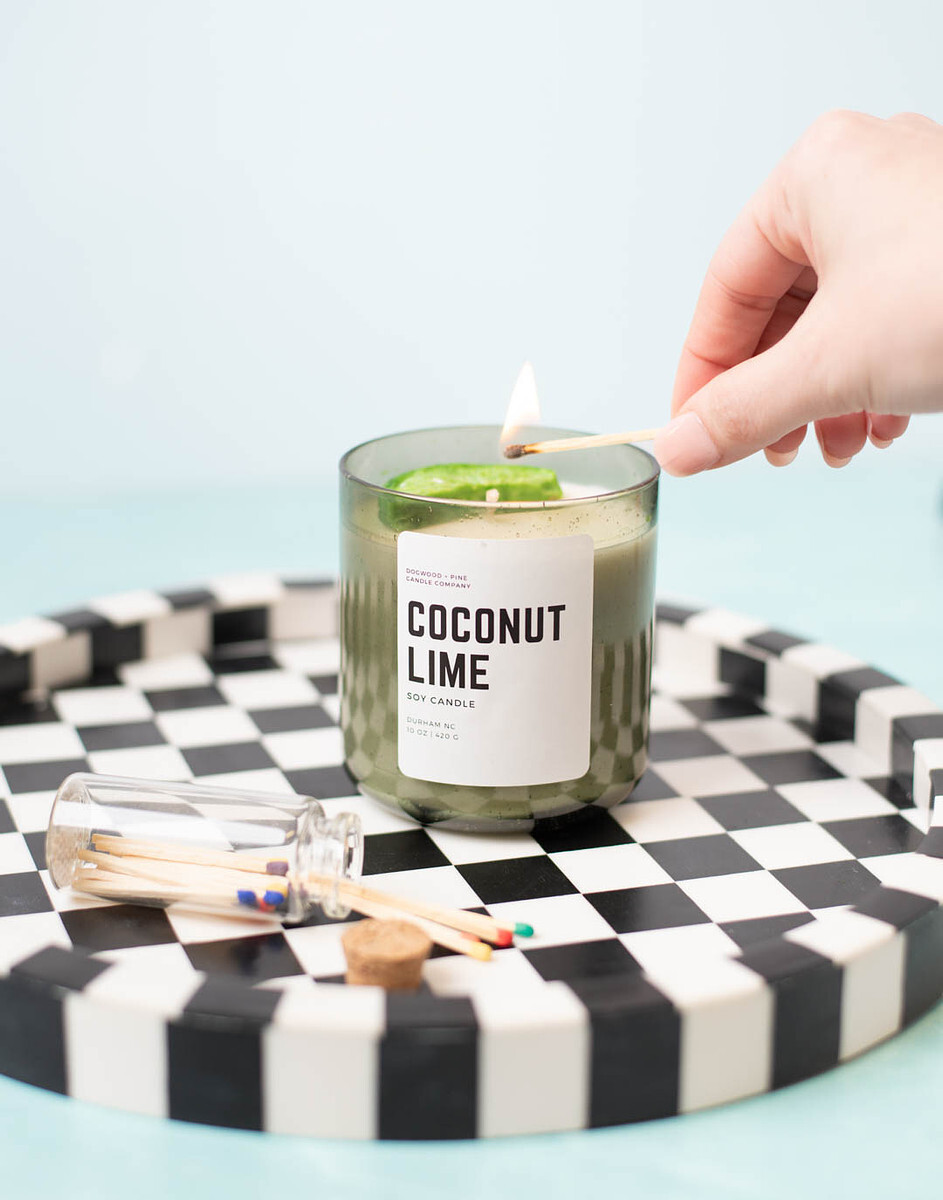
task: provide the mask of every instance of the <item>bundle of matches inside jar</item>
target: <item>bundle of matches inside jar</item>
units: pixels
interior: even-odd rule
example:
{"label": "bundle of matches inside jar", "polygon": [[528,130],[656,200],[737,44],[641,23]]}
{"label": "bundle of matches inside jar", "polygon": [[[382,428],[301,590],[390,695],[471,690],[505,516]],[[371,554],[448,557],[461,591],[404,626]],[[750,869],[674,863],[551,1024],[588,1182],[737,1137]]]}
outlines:
{"label": "bundle of matches inside jar", "polygon": [[[359,819],[349,812],[328,818],[316,800],[306,797],[258,794],[189,783],[165,783],[92,775],[72,775],[60,787],[51,813],[46,845],[48,865],[54,884],[103,899],[164,907],[176,905],[230,915],[271,916],[292,924],[303,920],[319,908],[329,917],[343,920],[351,911],[384,922],[410,922],[436,944],[481,961],[490,959],[493,946],[508,947],[516,936],[533,935],[528,924],[504,925],[488,916],[389,894],[359,882],[364,844]],[[159,829],[170,836],[150,836]]]}

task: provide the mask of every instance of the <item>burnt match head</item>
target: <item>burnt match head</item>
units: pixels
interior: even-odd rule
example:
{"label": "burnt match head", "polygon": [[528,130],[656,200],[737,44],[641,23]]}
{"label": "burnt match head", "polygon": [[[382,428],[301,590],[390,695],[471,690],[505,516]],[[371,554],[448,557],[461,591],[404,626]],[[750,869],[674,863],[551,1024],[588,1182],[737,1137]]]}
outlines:
{"label": "burnt match head", "polygon": [[525,455],[525,446],[522,444],[512,444],[505,447],[503,451],[504,457],[508,459],[516,459]]}

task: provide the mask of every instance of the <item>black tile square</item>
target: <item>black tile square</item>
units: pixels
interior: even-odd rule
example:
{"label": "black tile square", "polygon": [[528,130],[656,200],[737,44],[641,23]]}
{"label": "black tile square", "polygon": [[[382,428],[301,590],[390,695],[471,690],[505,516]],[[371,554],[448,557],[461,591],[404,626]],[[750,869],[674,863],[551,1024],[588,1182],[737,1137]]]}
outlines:
{"label": "black tile square", "polygon": [[260,671],[281,670],[280,665],[268,653],[255,653],[241,654],[224,653],[210,656],[206,660],[215,674],[220,675]]}
{"label": "black tile square", "polygon": [[47,865],[46,860],[45,849],[46,835],[45,831],[39,831],[35,832],[22,834],[34,863],[37,870],[45,870]]}
{"label": "black tile square", "polygon": [[645,844],[646,852],[675,880],[680,880],[732,874],[760,870],[760,866],[741,846],[726,834],[675,839]]}
{"label": "black tile square", "polygon": [[[279,991],[238,985],[230,978],[220,978],[211,973],[190,998],[184,1009],[184,1016],[207,1016],[217,1018],[227,1018],[245,1025],[260,1027],[269,1024],[280,998]],[[282,934],[272,934],[265,936],[278,937]]]}
{"label": "black tile square", "polygon": [[206,942],[187,944],[184,948],[194,968],[213,976],[238,976],[253,983],[281,977],[301,975],[305,973],[283,934],[278,932]]}
{"label": "black tile square", "polygon": [[59,721],[59,717],[55,710],[48,700],[29,702],[19,697],[8,696],[0,696],[0,726],[9,726],[32,725]]}
{"label": "black tile square", "polygon": [[719,695],[699,698],[689,698],[678,702],[701,721],[728,719],[761,715],[765,715],[763,710],[755,701],[739,695]]}
{"label": "black tile square", "polygon": [[461,865],[457,868],[485,905],[514,901],[577,893],[578,889],[549,858],[540,855],[534,856]]}
{"label": "black tile square", "polygon": [[4,800],[0,799],[0,834],[12,832],[16,832],[16,826],[14,822],[9,808]]}
{"label": "black tile square", "polygon": [[8,649],[0,647],[0,692],[19,693],[29,688],[30,682],[30,654],[16,653]]}
{"label": "black tile square", "polygon": [[627,799],[621,804],[630,804],[636,801],[649,801],[673,798],[677,797],[679,793],[660,777],[656,772],[649,768],[643,774]]}
{"label": "black tile square", "polygon": [[921,853],[930,857],[939,858],[943,858],[943,826],[935,826],[929,830],[920,848]]}
{"label": "black tile square", "polygon": [[766,690],[766,672],[765,661],[743,652],[721,647],[719,662],[719,677],[721,682],[731,685],[734,689],[747,695],[762,696]]}
{"label": "black tile square", "polygon": [[924,840],[925,835],[898,813],[880,816],[823,822],[822,826],[858,859],[867,857],[906,852],[916,850]]}
{"label": "black tile square", "polygon": [[309,730],[332,727],[335,723],[321,705],[312,704],[250,711],[249,715],[263,734],[303,730]]}
{"label": "black tile square", "polygon": [[226,704],[226,700],[218,689],[211,685],[196,686],[144,691],[145,697],[155,712],[173,711],[204,707],[221,706]]}
{"label": "black tile square", "polygon": [[12,969],[13,973],[47,984],[79,991],[101,974],[109,969],[109,964],[95,960],[80,951],[71,950],[60,946],[48,946],[16,964]]}
{"label": "black tile square", "polygon": [[269,768],[277,766],[264,746],[257,742],[247,742],[185,748],[180,751],[194,775],[200,776]]}
{"label": "black tile square", "polygon": [[701,611],[699,609],[672,603],[659,602],[656,607],[656,621],[679,625],[683,624],[687,619]]}
{"label": "black tile square", "polygon": [[78,609],[49,614],[48,619],[60,624],[70,633],[89,631],[110,626],[108,620],[101,614],[88,609]]}
{"label": "black tile square", "polygon": [[85,758],[32,763],[4,764],[4,774],[12,794],[57,790],[67,776],[75,772],[88,772],[90,768]]}
{"label": "black tile square", "polygon": [[699,798],[698,803],[727,830],[738,830],[801,822],[807,819],[803,814],[774,790],[768,789],[763,791],[728,794]]}
{"label": "black tile square", "polygon": [[892,804],[899,809],[913,807],[913,797],[895,778],[888,776],[874,777],[862,780],[866,783]]}
{"label": "black tile square", "polygon": [[864,667],[836,673],[820,680],[818,690],[818,719],[821,728],[851,738],[853,734],[857,701],[862,692],[872,688],[896,685],[899,681],[870,667]]}
{"label": "black tile square", "polygon": [[358,795],[358,785],[343,765],[289,770],[283,772],[296,793],[319,799],[328,799],[354,796]]}
{"label": "black tile square", "polygon": [[60,916],[73,943],[90,953],[150,945],[171,944],[178,940],[163,909],[130,904],[116,904],[61,912]]}
{"label": "black tile square", "polygon": [[747,756],[741,759],[746,766],[766,782],[774,786],[802,782],[841,778],[841,773],[811,750],[790,751]]}
{"label": "black tile square", "polygon": [[205,589],[189,589],[168,591],[159,594],[170,603],[175,611],[200,607],[212,607],[216,601],[212,593]]}
{"label": "black tile square", "polygon": [[614,890],[587,894],[586,898],[617,933],[625,933],[709,923],[709,917],[674,883]]}
{"label": "black tile square", "polygon": [[594,813],[588,814],[585,820],[572,822],[555,829],[543,829],[539,824],[531,835],[546,853],[552,853],[597,848],[631,843],[634,839],[604,810],[597,809]]}
{"label": "black tile square", "polygon": [[879,890],[875,890],[855,907],[855,911],[881,920],[899,929],[903,929],[938,908],[937,902],[932,899],[885,886]]}
{"label": "black tile square", "polygon": [[365,838],[365,846],[363,874],[368,875],[451,865],[448,859],[422,828],[400,832],[370,835]]}
{"label": "black tile square", "polygon": [[38,874],[33,871],[0,875],[0,917],[46,912],[53,911],[53,906]]}
{"label": "black tile square", "polygon": [[719,928],[741,947],[748,947],[779,937],[787,931],[815,920],[811,913],[796,913],[769,917],[741,920],[732,922],[720,923]]}
{"label": "black tile square", "polygon": [[92,752],[104,750],[131,748],[165,744],[166,740],[153,721],[137,721],[128,723],[81,727],[76,730],[87,751]]}
{"label": "black tile square", "polygon": [[649,757],[652,762],[669,761],[686,758],[725,754],[726,750],[700,728],[683,728],[650,733],[649,738]]}
{"label": "black tile square", "polygon": [[769,630],[755,634],[745,639],[745,643],[778,656],[786,650],[798,645],[805,644],[805,640],[788,634],[773,630]]}
{"label": "black tile square", "polygon": [[135,623],[117,628],[107,624],[92,630],[91,636],[93,665],[97,668],[113,668],[124,663],[140,660],[143,656],[143,627],[141,623]]}
{"label": "black tile square", "polygon": [[212,619],[212,643],[216,646],[234,643],[241,643],[263,641],[268,638],[269,620],[269,608],[264,606],[246,608],[214,613]]}
{"label": "black tile square", "polygon": [[608,977],[616,975],[638,975],[641,971],[641,967],[622,943],[615,938],[596,941],[538,948],[524,951],[524,955],[546,981],[577,981],[589,978]]}
{"label": "black tile square", "polygon": [[338,692],[338,675],[335,673],[308,676],[310,680],[322,695],[336,695]]}
{"label": "black tile square", "polygon": [[878,879],[858,861],[843,861],[774,870],[769,872],[806,906],[813,909],[860,903],[879,883]]}

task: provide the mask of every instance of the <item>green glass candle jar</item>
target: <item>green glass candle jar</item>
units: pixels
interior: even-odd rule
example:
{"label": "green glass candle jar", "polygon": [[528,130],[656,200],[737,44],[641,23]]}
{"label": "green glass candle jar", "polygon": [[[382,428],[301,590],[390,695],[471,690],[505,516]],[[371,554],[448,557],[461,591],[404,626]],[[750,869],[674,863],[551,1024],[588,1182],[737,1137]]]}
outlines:
{"label": "green glass candle jar", "polygon": [[[649,454],[631,445],[555,455],[563,498],[537,501],[467,500],[405,495],[388,487],[390,480],[434,463],[501,463],[498,426],[411,431],[374,440],[352,449],[341,461],[341,722],[348,768],[368,794],[419,821],[461,830],[521,830],[586,811],[587,806],[612,806],[627,796],[646,767],[653,613],[658,466]],[[573,431],[542,428],[520,430],[519,441],[573,436]]]}

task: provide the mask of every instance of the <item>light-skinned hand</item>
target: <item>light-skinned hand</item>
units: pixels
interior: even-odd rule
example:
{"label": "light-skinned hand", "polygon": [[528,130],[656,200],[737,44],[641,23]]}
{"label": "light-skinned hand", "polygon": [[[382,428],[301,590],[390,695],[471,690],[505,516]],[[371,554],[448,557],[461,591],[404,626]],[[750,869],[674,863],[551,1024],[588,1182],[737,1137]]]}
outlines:
{"label": "light-skinned hand", "polygon": [[673,420],[655,441],[654,453],[669,474],[686,475],[731,463],[762,449],[774,466],[790,463],[812,422],[826,463],[843,467],[868,441],[885,448],[906,430],[909,414],[943,409],[943,128],[926,117],[905,113],[886,120],[842,110],[820,117],[779,164],[726,233],[709,266],[678,367],[672,403]]}

